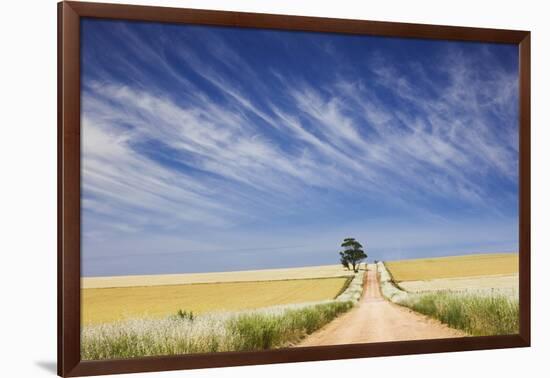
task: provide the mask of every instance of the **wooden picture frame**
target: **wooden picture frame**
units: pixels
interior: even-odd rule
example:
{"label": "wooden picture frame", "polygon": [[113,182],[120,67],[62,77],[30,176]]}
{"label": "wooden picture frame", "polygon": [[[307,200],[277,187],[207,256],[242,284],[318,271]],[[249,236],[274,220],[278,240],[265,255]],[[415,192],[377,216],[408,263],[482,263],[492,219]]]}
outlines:
{"label": "wooden picture frame", "polygon": [[[354,20],[173,8],[76,2],[60,2],[58,6],[58,375],[63,376],[76,376],[172,370],[244,365],[354,358],[519,347],[528,347],[530,343],[530,31],[520,31]],[[80,178],[80,22],[81,18],[96,18],[207,25],[247,28],[261,28],[300,31],[308,31],[409,38],[419,38],[516,44],[519,49],[519,260],[520,328],[519,335],[472,337],[418,341],[408,341],[268,350],[257,352],[232,352],[139,358],[118,360],[82,361],[80,357],[80,284],[81,277],[80,242]]]}

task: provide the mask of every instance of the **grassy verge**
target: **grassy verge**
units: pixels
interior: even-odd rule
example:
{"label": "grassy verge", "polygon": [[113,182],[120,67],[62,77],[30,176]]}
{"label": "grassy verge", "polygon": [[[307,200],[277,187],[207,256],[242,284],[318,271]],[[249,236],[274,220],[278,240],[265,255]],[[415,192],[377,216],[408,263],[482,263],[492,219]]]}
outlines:
{"label": "grassy verge", "polygon": [[502,335],[515,334],[519,333],[519,304],[518,300],[505,295],[498,294],[490,295],[484,295],[464,293],[443,292],[442,291],[424,294],[410,295],[404,300],[398,303],[418,312],[435,318],[451,327],[465,331],[470,334],[475,336]]}
{"label": "grassy verge", "polygon": [[251,351],[289,346],[326,324],[342,313],[353,307],[354,302],[336,300],[311,304],[274,307],[260,310],[223,313],[214,313],[193,317],[182,317],[175,316],[162,319],[139,319],[84,327],[81,336],[81,357],[85,360],[91,360],[194,353],[233,351]]}
{"label": "grassy verge", "polygon": [[348,276],[350,277],[345,277],[346,279],[342,287],[339,291],[334,297],[334,299],[338,298],[338,297],[346,292],[351,284],[355,277],[353,276]]}
{"label": "grassy verge", "polygon": [[519,333],[519,302],[516,293],[499,290],[466,290],[461,292],[455,291],[437,291],[415,294],[406,292],[397,286],[390,273],[385,267],[383,263],[378,263],[378,271],[380,275],[381,289],[384,296],[389,300],[397,304],[408,307],[415,311],[437,319],[453,328],[462,330],[473,336],[504,335]]}
{"label": "grassy verge", "polygon": [[383,262],[377,262],[377,272],[379,280],[382,293],[384,297],[392,302],[400,304],[406,301],[409,296],[409,294],[396,285],[391,274],[386,268]]}

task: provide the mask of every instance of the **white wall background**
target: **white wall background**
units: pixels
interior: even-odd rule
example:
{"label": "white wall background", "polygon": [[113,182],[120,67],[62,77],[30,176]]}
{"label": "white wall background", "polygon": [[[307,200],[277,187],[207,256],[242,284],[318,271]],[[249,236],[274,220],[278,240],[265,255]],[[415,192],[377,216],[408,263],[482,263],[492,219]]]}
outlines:
{"label": "white wall background", "polygon": [[[45,377],[54,375],[56,355],[56,0],[5,1],[2,6],[0,76],[1,105],[0,118],[0,216],[1,290],[0,377]],[[544,359],[550,357],[550,308],[548,291],[550,287],[550,245],[548,225],[550,182],[548,176],[550,157],[550,124],[547,91],[550,86],[550,24],[542,1],[469,0],[453,1],[363,1],[341,0],[336,1],[276,0],[127,0],[132,3],[197,8],[423,23],[532,30],[532,159],[532,191],[533,327],[532,348],[494,351],[468,352],[412,356],[200,370],[194,371],[140,374],[135,377],[261,377],[300,376],[339,377],[349,375],[374,377],[378,375],[416,377],[492,377],[543,376],[545,369]]]}

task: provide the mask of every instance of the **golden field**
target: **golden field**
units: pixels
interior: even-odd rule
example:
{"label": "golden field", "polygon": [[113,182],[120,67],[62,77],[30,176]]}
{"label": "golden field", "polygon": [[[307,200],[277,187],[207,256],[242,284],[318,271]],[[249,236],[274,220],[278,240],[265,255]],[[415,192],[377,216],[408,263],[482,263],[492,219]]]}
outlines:
{"label": "golden field", "polygon": [[115,276],[109,277],[86,277],[81,279],[81,288],[86,289],[97,288],[120,287],[150,286],[163,285],[180,285],[184,284],[232,282],[261,281],[334,277],[353,276],[353,272],[345,269],[340,264],[334,265],[312,266],[295,268],[273,269],[240,271],[220,272],[177,274],[143,275]]}
{"label": "golden field", "polygon": [[230,311],[250,309],[269,306],[332,299],[337,296],[347,281],[347,277],[331,277],[327,278],[265,281],[202,283],[175,285],[166,285],[96,288],[88,288],[82,289],[81,307],[83,324],[92,324],[110,322],[130,318],[159,317],[176,314],[179,309],[191,311],[197,314],[213,311]]}
{"label": "golden field", "polygon": [[424,281],[438,279],[448,279],[450,278],[501,275],[512,275],[518,273],[518,268],[519,262],[517,253],[498,253],[493,254],[478,254],[432,258],[415,259],[384,262],[387,268],[396,282],[409,281]]}

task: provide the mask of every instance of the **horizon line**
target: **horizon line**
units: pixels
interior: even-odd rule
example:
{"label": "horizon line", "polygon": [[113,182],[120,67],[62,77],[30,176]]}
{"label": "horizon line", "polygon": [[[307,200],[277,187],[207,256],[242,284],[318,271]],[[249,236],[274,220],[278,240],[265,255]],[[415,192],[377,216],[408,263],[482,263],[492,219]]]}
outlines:
{"label": "horizon line", "polygon": [[[81,279],[88,279],[99,278],[104,279],[120,277],[133,277],[156,276],[170,276],[193,275],[209,274],[222,273],[264,271],[282,270],[306,268],[319,267],[324,267],[338,265],[342,265],[336,262],[333,264],[309,265],[305,265],[284,267],[253,269],[232,270],[218,271],[191,272],[173,273],[162,273],[140,274],[114,275],[105,275],[81,276]],[[471,255],[481,255],[514,254],[519,254],[519,251],[508,251],[504,252],[498,251],[493,252],[476,252],[461,254],[456,254],[437,256],[418,257],[412,258],[406,258],[395,260],[390,260],[370,259],[374,262],[375,261],[389,262],[434,259],[440,259],[454,257],[463,257]],[[368,260],[366,258],[365,264]]]}

